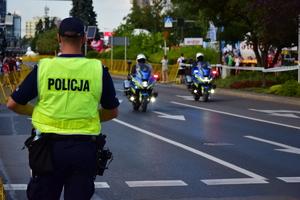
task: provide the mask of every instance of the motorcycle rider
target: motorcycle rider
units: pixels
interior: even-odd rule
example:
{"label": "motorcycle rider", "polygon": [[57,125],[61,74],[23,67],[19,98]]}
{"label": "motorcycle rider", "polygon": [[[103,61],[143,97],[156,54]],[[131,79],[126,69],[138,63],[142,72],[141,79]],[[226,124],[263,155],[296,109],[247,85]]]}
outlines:
{"label": "motorcycle rider", "polygon": [[196,56],[196,60],[192,65],[192,75],[195,75],[193,74],[194,70],[199,70],[197,71],[202,72],[201,68],[205,68],[206,69],[210,67],[210,63],[209,62],[205,62],[204,59],[204,55],[201,53],[197,53]]}
{"label": "motorcycle rider", "polygon": [[204,55],[200,52],[196,54],[196,61],[192,63],[191,74],[191,76],[187,76],[186,79],[188,89],[192,89],[191,88],[192,83],[195,78],[194,75],[195,75],[194,72],[196,70],[201,73],[203,74],[202,68],[207,69],[209,68],[210,64],[209,62],[205,62],[204,59]]}
{"label": "motorcycle rider", "polygon": [[131,73],[134,77],[135,76],[138,70],[147,71],[152,71],[152,65],[150,63],[146,63],[146,56],[143,54],[138,54],[136,59],[137,63],[136,65],[132,66],[132,70]]}

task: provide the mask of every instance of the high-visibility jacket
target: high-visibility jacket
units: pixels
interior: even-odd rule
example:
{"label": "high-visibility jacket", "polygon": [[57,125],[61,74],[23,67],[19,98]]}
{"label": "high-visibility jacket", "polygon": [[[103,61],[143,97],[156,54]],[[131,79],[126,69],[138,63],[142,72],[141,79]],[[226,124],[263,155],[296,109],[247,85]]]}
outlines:
{"label": "high-visibility jacket", "polygon": [[32,124],[36,129],[40,129],[42,133],[75,134],[83,134],[96,135],[100,133],[101,129],[100,119],[98,111],[98,106],[102,92],[102,66],[100,60],[81,58],[62,58],[58,57],[51,59],[41,59],[38,66],[38,99],[34,108],[32,119]]}

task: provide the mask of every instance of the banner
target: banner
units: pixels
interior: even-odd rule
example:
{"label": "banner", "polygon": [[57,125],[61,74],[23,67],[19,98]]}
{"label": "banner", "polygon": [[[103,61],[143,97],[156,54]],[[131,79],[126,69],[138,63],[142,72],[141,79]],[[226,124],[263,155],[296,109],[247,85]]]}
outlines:
{"label": "banner", "polygon": [[194,45],[203,45],[203,38],[184,38],[184,44],[185,46]]}

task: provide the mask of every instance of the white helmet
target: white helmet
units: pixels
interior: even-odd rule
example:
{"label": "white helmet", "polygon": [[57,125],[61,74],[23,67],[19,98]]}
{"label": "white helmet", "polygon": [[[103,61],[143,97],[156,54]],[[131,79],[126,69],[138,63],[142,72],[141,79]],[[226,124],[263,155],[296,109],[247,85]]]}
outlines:
{"label": "white helmet", "polygon": [[145,59],[146,61],[146,56],[143,54],[138,54],[137,57],[136,61],[137,59],[137,61],[141,59]]}
{"label": "white helmet", "polygon": [[196,59],[201,56],[203,57],[205,56],[201,53],[197,53],[196,55]]}

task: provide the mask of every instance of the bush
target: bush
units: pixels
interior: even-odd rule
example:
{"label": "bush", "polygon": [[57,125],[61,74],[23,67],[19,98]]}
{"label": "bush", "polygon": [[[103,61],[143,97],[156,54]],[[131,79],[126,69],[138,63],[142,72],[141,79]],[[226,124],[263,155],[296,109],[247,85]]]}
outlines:
{"label": "bush", "polygon": [[281,89],[282,85],[274,85],[270,87],[269,92],[273,94],[278,94],[278,91]]}
{"label": "bush", "polygon": [[[230,86],[230,88],[235,89],[250,88],[261,87],[262,85],[262,81],[251,81],[248,80],[244,81],[238,81],[234,82],[228,86]],[[276,84],[277,83],[271,80],[267,80],[266,82],[266,86],[269,87]]]}
{"label": "bush", "polygon": [[279,72],[277,77],[276,75],[276,82],[279,84],[283,84],[287,81],[292,80],[297,80],[298,78],[298,70],[293,70],[289,71],[287,71]]}
{"label": "bush", "polygon": [[293,80],[288,80],[290,81],[287,81],[283,84],[282,85],[281,89],[280,87],[277,94],[283,96],[295,96],[299,94],[300,86],[300,85],[297,81]]}
{"label": "bush", "polygon": [[97,58],[99,54],[98,52],[94,51],[88,51],[86,55],[86,58]]}

